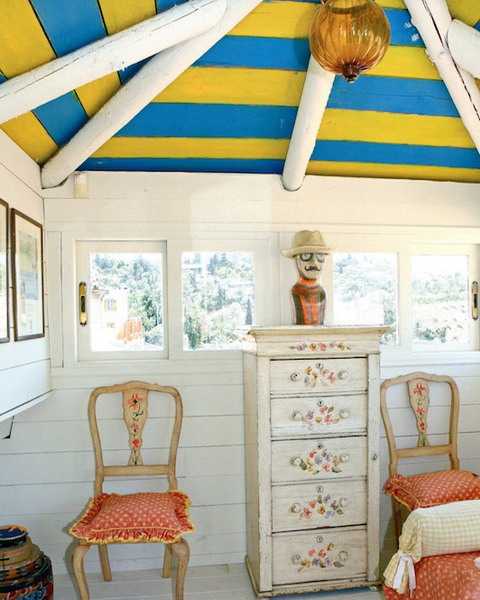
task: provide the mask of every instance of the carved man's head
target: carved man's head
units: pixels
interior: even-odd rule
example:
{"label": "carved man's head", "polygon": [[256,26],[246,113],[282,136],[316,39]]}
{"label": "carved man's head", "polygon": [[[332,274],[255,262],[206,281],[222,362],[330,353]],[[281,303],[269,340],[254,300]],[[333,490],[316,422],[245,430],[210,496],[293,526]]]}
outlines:
{"label": "carved man's head", "polygon": [[330,252],[323,239],[319,231],[312,231],[304,230],[295,234],[293,242],[292,248],[282,251],[283,255],[295,259],[296,265],[300,276],[306,279],[315,280],[319,278],[325,262],[326,257]]}
{"label": "carved man's head", "polygon": [[325,263],[326,254],[320,253],[309,252],[307,253],[302,253],[294,256],[299,274],[304,278],[313,280],[318,279]]}

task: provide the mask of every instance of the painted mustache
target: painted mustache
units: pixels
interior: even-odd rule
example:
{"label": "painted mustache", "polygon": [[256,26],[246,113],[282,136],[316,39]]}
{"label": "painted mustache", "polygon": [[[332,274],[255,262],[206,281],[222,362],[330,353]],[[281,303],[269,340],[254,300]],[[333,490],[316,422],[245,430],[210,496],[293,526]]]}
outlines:
{"label": "painted mustache", "polygon": [[305,271],[316,271],[320,272],[321,269],[317,267],[313,266],[308,267],[307,265],[305,268]]}

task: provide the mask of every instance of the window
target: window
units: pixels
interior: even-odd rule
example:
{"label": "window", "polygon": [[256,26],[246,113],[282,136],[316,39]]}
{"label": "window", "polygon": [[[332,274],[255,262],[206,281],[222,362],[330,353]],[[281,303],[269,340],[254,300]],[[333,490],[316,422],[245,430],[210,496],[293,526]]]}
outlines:
{"label": "window", "polygon": [[164,248],[161,243],[125,242],[101,242],[95,243],[81,242],[79,250],[79,279],[87,282],[87,326],[79,328],[79,340],[80,358],[120,358],[127,355],[149,358],[154,353],[164,353],[166,349],[165,314],[164,298],[165,290]]}
{"label": "window", "polygon": [[452,256],[444,255],[419,255],[412,257],[412,300],[413,334],[414,344],[424,346],[464,346],[470,343],[469,286],[469,263],[468,256],[456,255]]}
{"label": "window", "polygon": [[241,347],[241,338],[255,321],[255,281],[253,252],[211,252],[182,252],[183,337],[183,350],[210,350],[237,349]]}
{"label": "window", "polygon": [[392,332],[385,335],[383,341],[387,344],[394,344],[398,342],[397,323],[398,282],[397,273],[397,254],[379,253],[342,252],[333,254],[333,302],[334,322],[343,325],[388,325],[392,326]]}

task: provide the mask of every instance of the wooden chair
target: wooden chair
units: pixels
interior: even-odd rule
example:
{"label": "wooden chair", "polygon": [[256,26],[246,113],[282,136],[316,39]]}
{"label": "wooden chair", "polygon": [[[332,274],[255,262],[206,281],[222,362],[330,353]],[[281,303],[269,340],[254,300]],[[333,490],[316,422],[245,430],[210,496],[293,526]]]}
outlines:
{"label": "wooden chair", "polygon": [[[457,385],[451,377],[435,375],[422,372],[416,372],[386,380],[381,384],[380,407],[389,449],[389,472],[390,478],[386,485],[387,490],[390,483],[395,477],[401,477],[406,483],[414,481],[418,482],[428,480],[428,485],[418,486],[416,492],[421,505],[428,505],[427,491],[429,496],[437,489],[437,504],[476,498],[480,498],[480,490],[479,479],[474,474],[459,470],[458,444],[459,396]],[[418,434],[417,447],[397,449],[396,442],[386,402],[387,389],[400,384],[407,384],[410,405],[415,415]],[[430,400],[430,382],[446,383],[449,387],[451,394],[450,422],[448,444],[431,445],[428,438],[428,411]],[[448,455],[450,463],[450,470],[418,475],[404,478],[398,475],[398,459]],[[401,508],[402,504],[409,512],[413,507],[407,502],[403,501],[390,492],[392,496],[392,506],[397,540],[401,532]]]}
{"label": "wooden chair", "polygon": [[[93,443],[95,459],[95,482],[94,486],[95,498],[91,500],[90,505],[100,498],[113,495],[103,494],[104,477],[147,476],[167,476],[169,485],[167,494],[146,493],[141,496],[172,498],[185,497],[185,519],[188,519],[188,498],[177,491],[176,460],[183,415],[183,408],[180,394],[175,388],[135,381],[128,383],[97,388],[91,392],[88,409],[89,425]],[[104,466],[102,449],[96,415],[96,406],[99,396],[113,393],[122,393],[123,401],[123,416],[129,434],[130,458],[127,466]],[[142,433],[148,414],[148,400],[149,392],[157,392],[168,395],[175,401],[175,418],[170,443],[168,464],[144,465],[141,453]],[[189,546],[181,536],[172,543],[165,543],[165,549],[162,576],[166,578],[171,577],[173,556],[177,559],[176,587],[175,600],[184,600],[184,581],[189,559]],[[88,509],[70,530],[71,534],[79,539],[73,553],[73,571],[79,589],[81,600],[89,600],[89,593],[84,570],[84,556],[95,542],[88,541],[78,534],[78,526],[88,513]],[[112,575],[109,561],[107,544],[116,542],[97,542],[104,581],[112,581]],[[131,542],[147,542],[151,540],[139,538]],[[119,496],[115,494],[115,498],[132,498],[133,495]],[[187,531],[192,531],[193,527],[190,522]],[[122,544],[127,540],[121,539]]]}

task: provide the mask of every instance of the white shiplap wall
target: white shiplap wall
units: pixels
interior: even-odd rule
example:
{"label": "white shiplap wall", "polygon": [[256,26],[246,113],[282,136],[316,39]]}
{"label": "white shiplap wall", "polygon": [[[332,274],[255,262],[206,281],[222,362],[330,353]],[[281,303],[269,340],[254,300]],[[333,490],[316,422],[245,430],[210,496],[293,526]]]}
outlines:
{"label": "white shiplap wall", "polygon": [[[18,342],[13,342],[13,327],[12,292],[10,288],[10,343],[0,344],[0,420],[8,418],[18,407],[34,401],[41,400],[50,389],[50,374],[48,332],[48,322],[46,331],[47,335],[43,338]],[[0,197],[8,203],[10,208],[15,208],[42,223],[44,222],[43,200],[40,194],[39,167],[0,131]],[[5,442],[0,439],[0,449]],[[12,278],[10,273],[10,286],[12,285]]]}
{"label": "white shiplap wall", "polygon": [[[137,378],[178,386],[184,398],[185,420],[179,455],[180,486],[191,495],[197,531],[191,538],[192,564],[210,564],[242,561],[245,553],[242,378],[240,357],[234,355],[228,360],[173,360],[127,367],[89,367],[76,365],[72,351],[73,345],[64,329],[73,326],[63,317],[60,293],[50,294],[50,305],[56,326],[52,327],[53,395],[49,400],[17,417],[15,436],[0,446],[3,467],[1,477],[0,520],[26,523],[35,539],[54,560],[56,572],[65,570],[64,559],[71,540],[64,530],[81,509],[92,491],[93,461],[86,417],[88,395],[94,386]],[[49,233],[49,282],[57,282],[58,293],[62,281],[59,255],[77,239],[194,239],[224,232],[232,238],[245,232],[271,232],[275,237],[307,226],[320,228],[332,242],[338,232],[369,238],[384,235],[463,243],[480,243],[479,186],[422,182],[380,181],[309,177],[301,191],[292,195],[283,191],[277,177],[167,174],[89,174],[87,198],[75,198],[71,179],[61,190],[49,191],[46,201],[46,222]],[[462,398],[461,421],[461,453],[465,466],[480,470],[480,414],[477,407],[480,388],[480,363],[473,354],[446,364],[393,363],[382,366],[383,378],[419,368],[453,375],[459,383]],[[105,436],[106,459],[119,464],[128,460],[127,441],[121,420],[119,401],[113,397],[100,406],[100,417]],[[158,567],[162,547],[125,545],[112,548],[113,569],[120,570]],[[170,425],[169,412],[152,402],[152,415],[145,436],[145,459],[156,460],[165,454],[165,441],[160,434]],[[415,425],[407,413],[407,398],[397,391],[391,400],[402,443],[409,441]],[[444,391],[435,390],[431,415],[435,440],[447,432]],[[287,263],[280,261],[274,296],[287,299],[291,283]],[[155,489],[156,481],[138,480],[113,482],[108,489],[124,491]],[[92,551],[87,559],[87,569],[99,571],[98,558]],[[383,536],[389,520],[389,504],[382,500]],[[386,445],[382,440],[382,469],[386,477]],[[282,322],[288,322],[287,303],[280,308]],[[405,465],[413,473],[413,465]]]}

